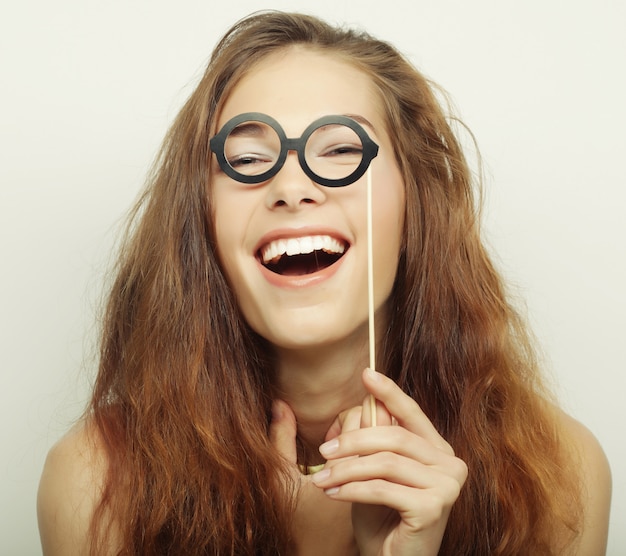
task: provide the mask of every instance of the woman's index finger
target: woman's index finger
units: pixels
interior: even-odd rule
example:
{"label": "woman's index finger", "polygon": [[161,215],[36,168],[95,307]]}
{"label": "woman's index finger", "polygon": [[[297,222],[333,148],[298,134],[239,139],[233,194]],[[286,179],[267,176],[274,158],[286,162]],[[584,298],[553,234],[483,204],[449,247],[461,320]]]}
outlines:
{"label": "woman's index finger", "polygon": [[399,425],[429,441],[438,448],[447,452],[453,452],[451,446],[438,432],[428,417],[419,406],[416,401],[402,391],[395,382],[386,376],[370,369],[366,369],[363,374],[363,378],[365,386],[397,421]]}

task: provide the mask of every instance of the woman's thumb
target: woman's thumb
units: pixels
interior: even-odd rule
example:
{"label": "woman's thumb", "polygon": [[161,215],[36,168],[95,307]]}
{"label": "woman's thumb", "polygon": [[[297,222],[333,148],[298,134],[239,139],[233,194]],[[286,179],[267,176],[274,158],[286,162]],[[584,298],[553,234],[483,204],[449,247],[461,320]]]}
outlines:
{"label": "woman's thumb", "polygon": [[296,439],[297,427],[295,415],[287,403],[281,400],[274,400],[272,404],[272,416],[269,428],[269,432],[270,440],[273,445],[283,456],[290,463],[296,464],[297,460]]}

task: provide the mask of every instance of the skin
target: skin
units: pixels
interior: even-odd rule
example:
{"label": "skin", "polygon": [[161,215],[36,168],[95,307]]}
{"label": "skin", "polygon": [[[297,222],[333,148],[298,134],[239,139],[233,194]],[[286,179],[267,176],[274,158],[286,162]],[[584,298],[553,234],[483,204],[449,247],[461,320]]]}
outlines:
{"label": "skin", "polygon": [[[384,375],[367,370],[367,327],[365,205],[365,180],[334,190],[317,185],[304,175],[293,153],[276,177],[258,186],[243,186],[227,177],[212,163],[212,197],[220,258],[244,314],[251,326],[275,347],[280,398],[274,402],[270,433],[272,443],[291,465],[300,487],[294,522],[296,555],[437,555],[452,504],[458,499],[468,470],[418,406]],[[298,137],[309,123],[325,114],[358,114],[372,123],[364,128],[381,149],[372,166],[374,210],[375,303],[379,330],[385,322],[385,303],[391,290],[401,244],[404,192],[379,101],[367,76],[344,62],[307,49],[293,48],[266,58],[243,78],[226,101],[218,118],[217,129],[233,116],[248,111],[265,112],[279,121],[289,137]],[[83,554],[90,520],[99,492],[105,467],[97,436],[86,423],[76,428],[51,449],[42,477],[38,499],[38,511],[42,543],[45,555]],[[269,281],[254,256],[260,241],[269,234],[308,234],[322,229],[339,235],[351,244],[337,271],[309,281],[276,284]],[[593,555],[605,552],[610,496],[610,474],[605,456],[594,437],[577,422],[560,413],[558,425],[571,446],[573,469],[579,472],[584,489],[585,520],[577,553]],[[297,466],[296,436],[319,451],[319,462],[327,461],[324,470],[314,475],[302,475]],[[377,399],[377,427],[370,427],[369,394]],[[112,530],[111,553],[117,543]]]}

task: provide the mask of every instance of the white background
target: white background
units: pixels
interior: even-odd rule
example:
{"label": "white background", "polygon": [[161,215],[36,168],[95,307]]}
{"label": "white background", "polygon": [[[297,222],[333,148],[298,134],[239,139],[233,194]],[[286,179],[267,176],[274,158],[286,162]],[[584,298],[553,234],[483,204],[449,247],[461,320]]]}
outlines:
{"label": "white background", "polygon": [[624,428],[626,277],[626,184],[624,164],[626,148],[625,3],[615,0],[528,0],[524,2],[489,0],[402,0],[397,2],[361,0],[259,2],[167,1],[24,0],[0,7],[0,432],[0,554],[15,556],[40,554],[35,515],[35,493],[46,451],[80,413],[84,405],[95,362],[96,309],[119,223],[135,197],[169,123],[193,86],[216,40],[234,21],[252,11],[267,7],[308,11],[335,22],[356,24],[397,45],[419,68],[449,91],[462,118],[476,134],[486,166],[487,203],[485,213],[487,238],[515,292],[526,300],[529,315],[565,408],[597,434],[607,453],[615,476],[610,554],[626,554],[626,454]]}

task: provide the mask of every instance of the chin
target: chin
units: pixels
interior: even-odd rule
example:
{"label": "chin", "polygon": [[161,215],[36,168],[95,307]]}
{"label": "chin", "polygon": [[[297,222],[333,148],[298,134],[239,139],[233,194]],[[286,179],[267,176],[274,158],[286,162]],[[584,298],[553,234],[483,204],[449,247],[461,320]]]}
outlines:
{"label": "chin", "polygon": [[[338,347],[342,345],[353,346],[357,338],[361,338],[359,345],[367,342],[367,315],[356,318],[350,323],[341,318],[328,317],[323,319],[309,320],[300,320],[296,322],[285,320],[279,326],[267,327],[256,331],[277,349],[294,350],[308,350],[316,348],[323,348],[328,349],[333,346]],[[359,323],[355,326],[354,322]]]}

